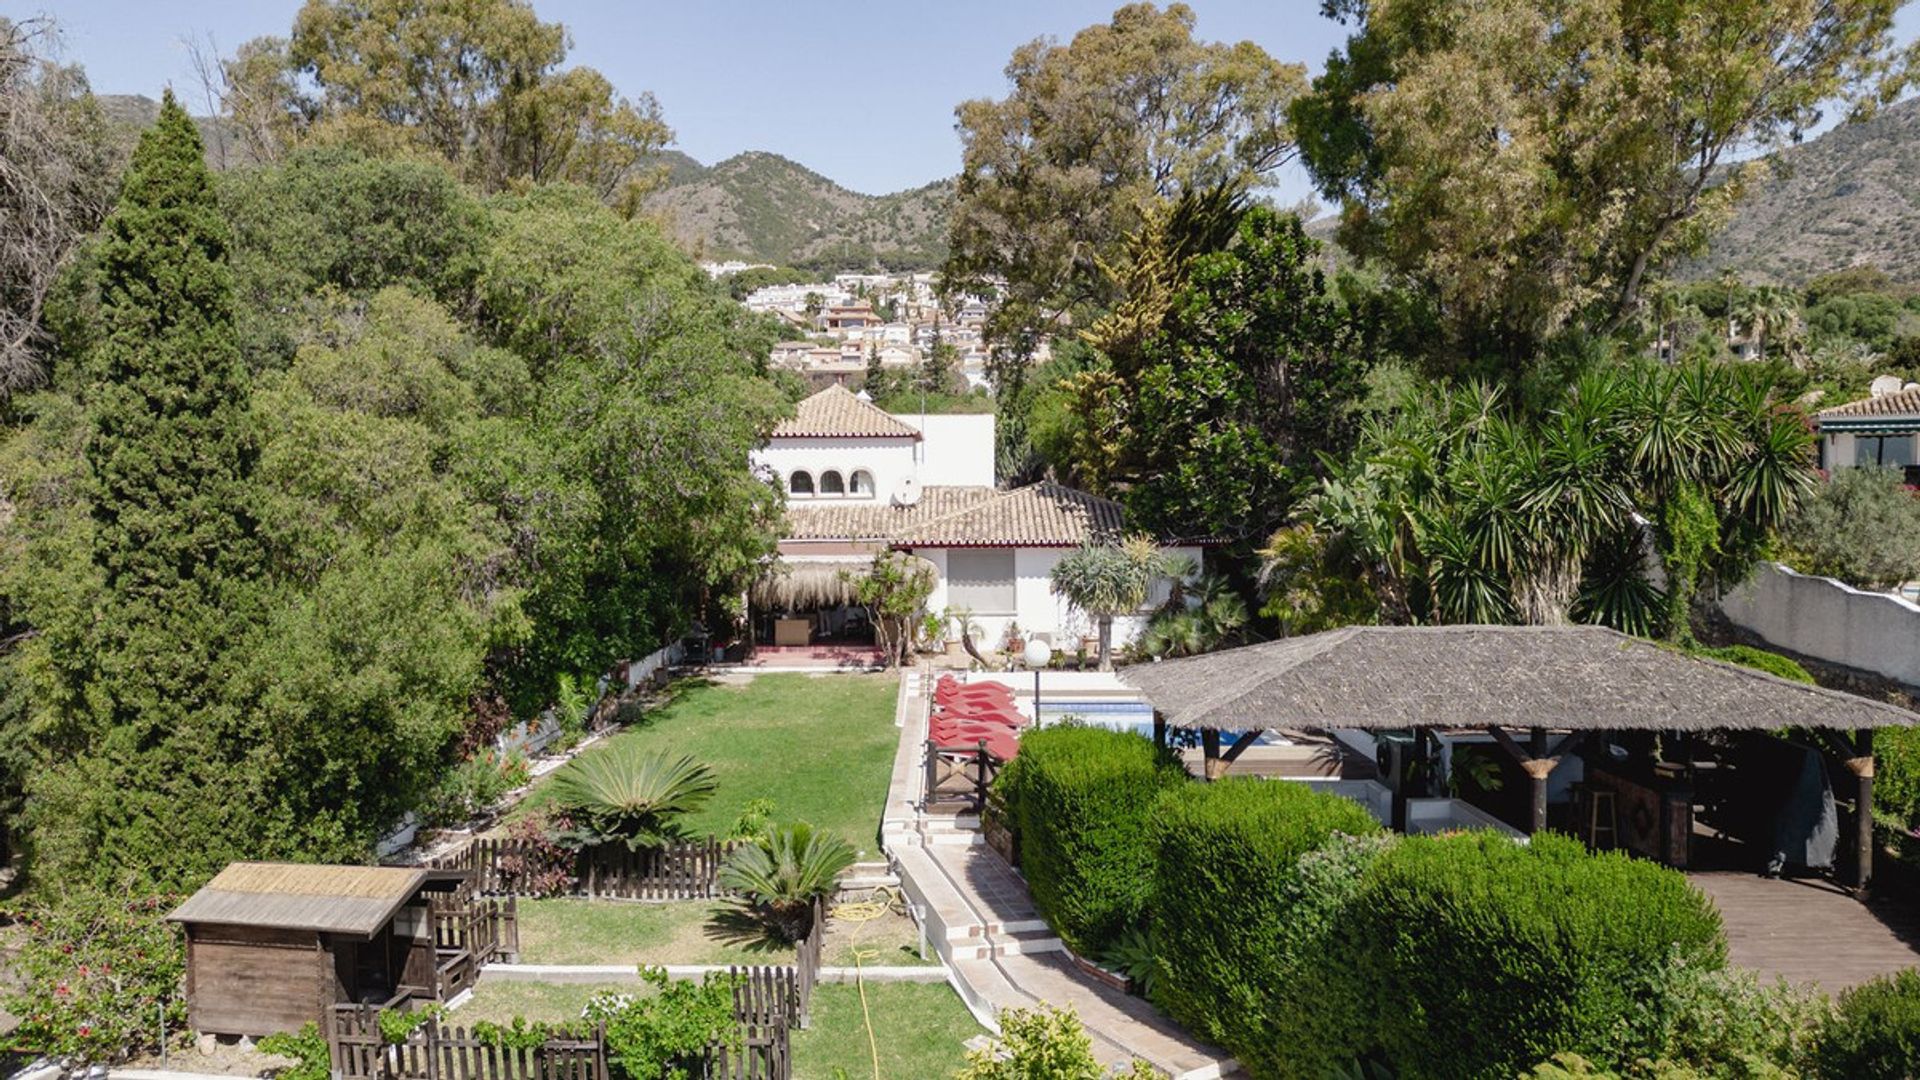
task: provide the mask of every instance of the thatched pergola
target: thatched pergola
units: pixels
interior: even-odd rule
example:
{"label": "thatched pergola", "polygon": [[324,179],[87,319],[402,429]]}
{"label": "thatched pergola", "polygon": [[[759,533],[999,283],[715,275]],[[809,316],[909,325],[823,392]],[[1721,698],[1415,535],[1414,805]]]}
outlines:
{"label": "thatched pergola", "polygon": [[860,582],[868,576],[868,562],[839,561],[810,561],[775,559],[749,587],[749,600],[755,606],[774,610],[797,611],[858,603],[857,591]]}
{"label": "thatched pergola", "polygon": [[[1920,724],[1920,716],[1892,705],[1783,679],[1749,668],[1708,660],[1601,627],[1448,626],[1444,627],[1352,627],[1186,658],[1129,666],[1119,674],[1154,706],[1157,739],[1168,725],[1200,731],[1208,778],[1219,777],[1263,729],[1296,728],[1429,731],[1438,728],[1484,728],[1519,764],[1531,782],[1533,830],[1545,827],[1548,777],[1568,754],[1593,732],[1677,732],[1805,730],[1824,734],[1858,784],[1858,850],[1862,885],[1871,867],[1872,732],[1877,728]],[[1245,733],[1223,752],[1219,733],[1224,730]],[[1567,733],[1555,745],[1549,732]]]}

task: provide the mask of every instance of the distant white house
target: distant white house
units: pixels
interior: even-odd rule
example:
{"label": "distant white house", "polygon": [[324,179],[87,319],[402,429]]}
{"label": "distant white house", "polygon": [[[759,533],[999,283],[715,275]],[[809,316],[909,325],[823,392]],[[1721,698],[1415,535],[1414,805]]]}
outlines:
{"label": "distant white house", "polygon": [[[787,496],[787,531],[774,566],[752,597],[756,639],[763,646],[856,640],[865,632],[864,613],[851,602],[852,583],[880,549],[908,551],[929,561],[939,573],[929,608],[970,612],[982,647],[998,647],[1011,624],[1069,650],[1094,631],[1093,620],[1051,593],[1048,575],[1060,558],[1087,541],[1117,541],[1128,532],[1120,504],[1056,484],[1042,483],[1005,491],[995,486],[993,415],[890,414],[842,387],[834,385],[800,402],[795,417],[782,423],[752,460]],[[1144,624],[1145,613],[1116,620],[1115,643],[1128,642]],[[1199,561],[1198,547],[1173,548]],[[1164,587],[1148,606],[1164,601]]]}
{"label": "distant white house", "polygon": [[1818,440],[1820,466],[1826,470],[1872,466],[1903,469],[1909,483],[1920,483],[1920,453],[1916,453],[1916,437],[1920,435],[1920,384],[1903,384],[1895,377],[1876,378],[1871,396],[1817,412],[1813,421]]}

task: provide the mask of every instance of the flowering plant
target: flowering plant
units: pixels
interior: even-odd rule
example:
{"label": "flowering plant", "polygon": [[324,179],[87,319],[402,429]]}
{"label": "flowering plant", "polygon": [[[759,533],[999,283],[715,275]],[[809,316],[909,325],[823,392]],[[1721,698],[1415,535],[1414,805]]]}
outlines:
{"label": "flowering plant", "polygon": [[186,1035],[186,1004],[181,986],[186,960],[179,929],[163,920],[179,897],[160,895],[132,898],[70,893],[54,903],[0,910],[0,921],[25,927],[24,944],[8,963],[17,985],[0,1000],[4,1010],[20,1018],[19,1027],[0,1040],[0,1048],[110,1064],[158,1047],[163,1022],[170,1042]]}

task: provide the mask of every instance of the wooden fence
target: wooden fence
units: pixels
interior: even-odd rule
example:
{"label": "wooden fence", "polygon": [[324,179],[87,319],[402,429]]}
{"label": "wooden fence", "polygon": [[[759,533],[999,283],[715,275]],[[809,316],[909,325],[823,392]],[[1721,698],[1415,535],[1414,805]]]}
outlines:
{"label": "wooden fence", "polygon": [[402,1044],[387,1045],[378,1024],[379,1010],[368,1006],[338,1005],[325,1013],[332,1074],[340,1080],[609,1080],[603,1025],[585,1039],[552,1039],[533,1047],[508,1047],[479,1039],[462,1027],[449,1027],[431,1018],[415,1029]]}
{"label": "wooden fence", "polygon": [[433,899],[428,903],[436,959],[434,975],[433,998],[445,1002],[472,988],[486,965],[497,960],[509,962],[517,961],[519,942],[516,899],[510,896],[503,899],[472,896],[463,892],[454,896]]}
{"label": "wooden fence", "polygon": [[977,813],[985,807],[989,787],[1004,765],[1003,761],[986,749],[984,742],[974,748],[940,747],[930,740],[925,744],[924,797],[926,806],[957,803],[968,807]]}
{"label": "wooden fence", "polygon": [[[618,848],[562,856],[563,862],[557,867],[567,875],[566,891],[573,895],[597,898],[665,901],[720,898],[731,894],[717,883],[718,869],[739,842],[710,838],[632,853]],[[471,871],[475,892],[491,896],[528,896],[542,894],[533,882],[555,867],[552,849],[530,841],[504,838],[481,838],[432,861],[433,868]]]}

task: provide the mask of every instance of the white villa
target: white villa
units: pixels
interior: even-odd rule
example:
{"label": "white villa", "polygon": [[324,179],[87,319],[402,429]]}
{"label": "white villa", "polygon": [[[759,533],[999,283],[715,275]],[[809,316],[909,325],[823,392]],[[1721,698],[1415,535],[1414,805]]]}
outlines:
{"label": "white villa", "polygon": [[[795,418],[780,424],[753,461],[786,491],[788,528],[774,567],[751,596],[756,641],[763,646],[800,647],[859,641],[867,631],[864,614],[851,600],[852,583],[880,549],[906,550],[927,560],[939,572],[929,609],[970,612],[982,651],[1001,645],[1010,624],[1070,651],[1094,632],[1093,620],[1051,593],[1048,574],[1060,558],[1086,541],[1119,540],[1127,531],[1119,504],[1050,482],[1005,491],[994,486],[994,416],[890,414],[842,387],[832,386],[800,402]],[[1115,620],[1115,645],[1131,640],[1144,625],[1145,612]],[[1196,546],[1175,549],[1200,560]]]}
{"label": "white villa", "polygon": [[1916,436],[1920,436],[1920,384],[1903,384],[1895,377],[1876,379],[1870,397],[1817,412],[1813,421],[1818,440],[1820,465],[1824,470],[1868,466],[1903,469],[1910,484],[1920,482],[1920,454],[1916,454]]}

